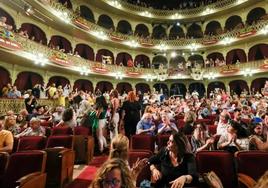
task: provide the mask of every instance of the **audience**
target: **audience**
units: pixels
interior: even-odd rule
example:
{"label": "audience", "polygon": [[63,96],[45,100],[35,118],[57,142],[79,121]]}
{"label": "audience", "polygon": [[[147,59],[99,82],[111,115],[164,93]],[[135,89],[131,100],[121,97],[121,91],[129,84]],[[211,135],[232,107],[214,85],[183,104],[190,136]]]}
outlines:
{"label": "audience", "polygon": [[41,121],[37,118],[33,117],[30,121],[30,127],[27,128],[23,131],[15,136],[16,137],[18,138],[24,136],[45,136],[45,131],[44,127],[43,127],[40,125]]}

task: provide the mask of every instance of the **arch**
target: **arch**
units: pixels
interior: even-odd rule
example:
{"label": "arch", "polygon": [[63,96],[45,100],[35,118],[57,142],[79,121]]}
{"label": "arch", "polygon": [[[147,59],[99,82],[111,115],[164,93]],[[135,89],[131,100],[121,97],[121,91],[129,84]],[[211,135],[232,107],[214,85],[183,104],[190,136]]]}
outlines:
{"label": "arch", "polygon": [[107,29],[112,29],[114,31],[115,29],[113,21],[108,15],[103,14],[101,15],[100,15],[97,23],[98,25]]}
{"label": "arch", "polygon": [[114,57],[113,53],[109,50],[105,49],[101,49],[97,51],[96,57],[96,61],[98,62],[102,62],[102,56],[110,56],[112,59],[112,64],[114,64]]}
{"label": "arch", "polygon": [[223,32],[221,24],[217,21],[211,21],[206,25],[205,34],[206,35],[218,35],[222,33]]}
{"label": "arch", "polygon": [[116,60],[116,64],[119,65],[122,63],[124,66],[128,66],[128,61],[131,60],[133,62],[132,56],[129,54],[125,52],[120,52],[122,53],[117,54]]}
{"label": "arch", "polygon": [[173,26],[170,30],[169,35],[169,39],[172,40],[180,38],[185,38],[185,34],[183,30],[180,26],[174,25]]}
{"label": "arch", "polygon": [[39,74],[34,72],[24,71],[18,74],[15,82],[14,85],[17,86],[18,90],[23,91],[28,90],[26,89],[31,89],[37,84],[43,84],[43,77]]}
{"label": "arch", "polygon": [[196,90],[199,94],[199,97],[201,97],[205,96],[206,92],[205,87],[203,83],[195,82],[196,83],[191,83],[189,86],[189,90],[190,94],[194,91]]}
{"label": "arch", "polygon": [[77,44],[75,48],[74,52],[76,52],[82,57],[89,60],[94,61],[94,53],[93,48],[92,48],[89,46],[85,44]]}
{"label": "arch", "polygon": [[262,17],[266,15],[266,10],[264,8],[260,7],[257,7],[253,9],[248,13],[246,23],[250,25],[251,25],[257,22],[262,19]]}
{"label": "arch", "polygon": [[155,56],[152,61],[152,66],[157,69],[158,67],[159,69],[159,65],[162,64],[165,66],[163,67],[167,66],[168,61],[166,57],[165,56],[157,55],[159,56]]}
{"label": "arch", "polygon": [[260,60],[268,58],[268,44],[258,44],[253,46],[249,49],[248,56],[248,60],[251,61]]}
{"label": "arch", "polygon": [[169,90],[167,85],[163,83],[157,83],[152,86],[154,87],[156,91],[158,91],[159,94],[162,90],[163,92],[163,94],[167,96],[169,96]]}
{"label": "arch", "polygon": [[221,89],[225,91],[226,91],[226,88],[224,83],[219,81],[214,81],[216,82],[212,82],[208,84],[207,91],[207,96],[209,97],[210,92],[215,90],[217,88]]}
{"label": "arch", "polygon": [[141,91],[143,93],[149,93],[150,91],[150,86],[148,84],[144,83],[139,83],[135,85],[136,92],[137,91]]}
{"label": "arch", "polygon": [[117,32],[119,32],[125,34],[132,35],[132,29],[131,25],[128,21],[124,20],[122,20],[118,22],[117,28]]}
{"label": "arch", "polygon": [[60,85],[63,87],[66,85],[70,84],[70,82],[66,77],[60,76],[52,76],[49,80],[48,82],[48,86],[52,85],[54,83],[56,86],[57,87]]}
{"label": "arch", "polygon": [[217,59],[221,60],[220,61],[224,60],[224,57],[222,53],[218,52],[212,52],[214,53],[209,53],[211,54],[207,55],[207,59],[209,60],[212,59],[214,61]]}
{"label": "arch", "polygon": [[116,88],[118,92],[118,93],[122,95],[124,92],[128,93],[128,92],[133,90],[133,89],[130,83],[124,82],[120,82],[122,83],[118,83],[116,87]]}
{"label": "arch", "polygon": [[113,87],[112,83],[111,83],[107,81],[101,81],[97,83],[95,90],[95,93],[98,89],[103,93],[108,91],[109,93],[113,88]]}
{"label": "arch", "polygon": [[150,58],[148,56],[141,54],[136,56],[134,61],[135,63],[135,65],[138,65],[139,64],[141,68],[150,68]]}
{"label": "arch", "polygon": [[91,22],[95,23],[95,20],[94,15],[90,8],[84,5],[81,5],[80,8],[80,16],[85,19]]}
{"label": "arch", "polygon": [[169,68],[178,68],[178,65],[181,63],[185,63],[186,62],[184,57],[182,56],[177,56],[174,58],[170,59],[169,66]]}
{"label": "arch", "polygon": [[229,51],[226,56],[226,64],[236,64],[237,61],[241,62],[245,62],[247,61],[247,57],[245,51],[242,49],[234,49],[230,51]]}
{"label": "arch", "polygon": [[69,9],[72,9],[72,5],[71,0],[58,0],[58,2],[59,2]]}
{"label": "arch", "polygon": [[83,79],[79,79],[75,81],[73,88],[75,91],[75,89],[82,90],[85,92],[88,91],[92,92],[94,91],[92,82],[88,80]]}
{"label": "arch", "polygon": [[1,66],[0,67],[0,73],[1,77],[0,82],[0,96],[2,96],[2,91],[3,87],[7,85],[8,83],[12,83],[11,82],[10,74],[8,70]]}
{"label": "arch", "polygon": [[257,92],[256,91],[262,92],[261,91],[261,89],[264,88],[265,82],[268,81],[268,77],[263,77],[261,78],[257,78],[252,81],[251,86],[251,91]]}
{"label": "arch", "polygon": [[192,24],[192,26],[191,24],[187,30],[187,37],[192,38],[202,38],[203,36],[203,34],[201,26],[195,23]]}
{"label": "arch", "polygon": [[12,26],[14,31],[15,29],[16,31],[16,27],[15,22],[13,18],[8,12],[1,8],[0,9],[0,17],[6,17],[7,19],[6,24]]}
{"label": "arch", "polygon": [[174,95],[178,95],[185,96],[187,90],[186,86],[182,83],[174,83],[171,85],[170,92],[170,96]]}
{"label": "arch", "polygon": [[243,28],[244,26],[244,24],[241,17],[237,15],[234,15],[230,17],[226,20],[225,25],[225,31],[231,31],[235,29]]}
{"label": "arch", "polygon": [[152,36],[153,39],[163,39],[167,37],[166,30],[162,25],[157,25],[159,26],[155,26],[153,29]]}
{"label": "arch", "polygon": [[203,65],[204,63],[204,61],[203,56],[197,54],[189,56],[188,61],[195,62],[193,63],[198,63]]}
{"label": "arch", "polygon": [[243,90],[247,90],[249,93],[249,86],[248,86],[246,81],[242,80],[234,80],[230,82],[229,85],[231,93],[234,92],[239,95],[241,94]]}
{"label": "arch", "polygon": [[20,30],[24,31],[26,30],[28,34],[30,39],[33,37],[34,37],[34,41],[41,43],[45,45],[47,45],[47,38],[45,33],[42,29],[35,25],[30,23],[24,23],[20,26],[22,27],[18,30],[20,31]]}
{"label": "arch", "polygon": [[144,38],[149,36],[150,35],[149,30],[147,26],[143,24],[138,24],[135,28],[135,32],[133,33],[139,37],[144,37]]}
{"label": "arch", "polygon": [[49,47],[53,48],[57,48],[58,45],[59,49],[64,49],[64,53],[68,53],[73,51],[72,50],[71,42],[67,39],[61,36],[53,35],[55,36],[52,36],[50,41],[49,42]]}

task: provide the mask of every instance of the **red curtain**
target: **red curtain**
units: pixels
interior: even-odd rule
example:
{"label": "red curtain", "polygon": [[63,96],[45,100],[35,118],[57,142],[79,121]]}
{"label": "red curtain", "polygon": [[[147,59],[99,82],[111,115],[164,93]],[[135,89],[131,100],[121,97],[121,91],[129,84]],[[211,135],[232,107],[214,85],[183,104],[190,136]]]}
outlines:
{"label": "red curtain", "polygon": [[141,91],[142,93],[146,93],[150,92],[150,86],[148,84],[142,83],[138,83],[137,85],[136,83],[135,89],[136,87],[136,91]]}
{"label": "red curtain", "polygon": [[56,85],[57,88],[60,84],[63,88],[66,84],[70,84],[70,82],[67,78],[60,76],[54,76],[50,78],[48,84],[48,86],[52,85],[52,83],[55,83]]}
{"label": "red curtain", "polygon": [[141,54],[142,55],[137,55],[135,58],[134,63],[135,65],[139,64],[142,66],[140,67],[146,68],[150,68],[150,60],[148,56]]}
{"label": "red curtain", "polygon": [[249,88],[246,81],[242,80],[234,80],[229,83],[230,89],[230,91],[232,91],[239,95],[240,95],[243,90],[246,89],[248,92],[249,90]]}
{"label": "red curtain", "polygon": [[98,51],[96,55],[96,61],[98,62],[102,62],[102,55],[106,56],[110,56],[112,59],[112,64],[114,64],[114,56],[112,52],[106,49],[102,49],[98,50]]}
{"label": "red curtain", "polygon": [[265,83],[268,79],[268,77],[264,78],[258,78],[252,81],[251,86],[251,90],[255,89],[253,90],[256,92],[257,91],[261,92],[261,89],[264,87]]}
{"label": "red curtain", "polygon": [[212,82],[208,84],[207,93],[208,97],[211,91],[214,91],[215,88],[219,88],[225,90],[226,92],[226,88],[224,83],[222,82],[217,82],[219,81],[215,82]]}
{"label": "red curtain", "polygon": [[121,53],[119,53],[116,58],[116,64],[118,65],[122,62],[124,66],[127,66],[127,63],[130,58],[132,61],[132,58],[130,54],[123,52]]}
{"label": "red curtain", "polygon": [[75,49],[74,51],[76,52],[77,51],[80,56],[84,58],[89,60],[94,61],[94,53],[93,49],[89,46],[85,44],[78,44]]}
{"label": "red curtain", "polygon": [[101,81],[99,82],[98,82],[96,86],[95,91],[99,90],[98,89],[103,93],[106,91],[110,92],[113,88],[113,87],[112,83],[105,81]]}
{"label": "red curtain", "polygon": [[21,30],[25,31],[26,29],[27,31],[30,39],[33,35],[35,38],[35,40],[33,41],[40,42],[42,39],[42,44],[46,45],[47,44],[47,40],[45,32],[37,26],[33,24],[27,23],[23,23],[20,28],[19,31]]}
{"label": "red curtain", "polygon": [[222,53],[216,52],[214,53],[212,53],[207,56],[207,59],[212,59],[214,62],[217,58],[222,61],[223,59],[224,61],[224,57]]}
{"label": "red curtain", "polygon": [[18,90],[24,90],[31,89],[37,84],[42,84],[43,82],[43,78],[39,74],[32,72],[23,72],[19,73],[16,80],[14,85],[17,86]]}
{"label": "red curtain", "polygon": [[266,44],[260,44],[256,45],[250,48],[248,55],[249,62],[250,61],[258,60],[260,58],[256,57],[258,51],[260,52],[263,58],[263,59],[268,58],[268,45]]}
{"label": "red curtain", "polygon": [[127,94],[130,90],[131,92],[133,89],[131,85],[131,84],[124,82],[120,83],[118,83],[116,87],[117,91],[121,94],[123,94],[124,90]]}
{"label": "red curtain", "polygon": [[3,87],[7,85],[9,83],[11,83],[11,80],[9,72],[4,68],[2,67],[0,67],[0,73],[1,77],[0,82],[0,92],[1,92]]}
{"label": "red curtain", "polygon": [[90,80],[78,79],[80,80],[76,80],[74,84],[74,91],[77,87],[78,90],[89,91],[93,92],[93,86],[92,82],[88,81]]}
{"label": "red curtain", "polygon": [[50,41],[49,44],[50,47],[54,47],[58,46],[61,48],[59,49],[64,49],[65,51],[65,53],[70,53],[68,52],[72,51],[72,47],[70,41],[65,38],[61,36],[52,36]]}
{"label": "red curtain", "polygon": [[226,59],[226,63],[229,64],[235,64],[238,59],[241,62],[247,62],[247,59],[245,51],[241,49],[236,49],[229,51],[227,54]]}
{"label": "red curtain", "polygon": [[5,9],[0,8],[0,17],[2,17],[2,16],[7,18],[6,24],[13,26],[13,30],[16,30],[16,26],[13,18],[9,13],[4,10]]}

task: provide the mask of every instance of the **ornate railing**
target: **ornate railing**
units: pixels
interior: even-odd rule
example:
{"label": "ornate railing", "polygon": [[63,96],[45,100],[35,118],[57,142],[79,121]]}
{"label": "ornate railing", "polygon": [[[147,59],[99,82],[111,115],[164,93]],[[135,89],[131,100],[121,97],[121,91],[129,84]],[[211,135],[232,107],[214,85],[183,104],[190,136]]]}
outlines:
{"label": "ornate railing", "polygon": [[[169,18],[169,19],[176,14],[181,16],[178,18],[172,18],[175,19],[181,19],[191,17],[196,17],[201,16],[204,11],[208,8],[216,12],[223,9],[227,9],[234,5],[238,1],[236,0],[220,0],[214,3],[210,4],[206,6],[202,6],[190,9],[169,10],[162,10],[150,8],[148,8],[136,5],[129,3],[124,0],[118,0],[116,1],[120,3],[122,8],[119,9],[121,9],[131,13],[138,14],[146,11],[151,13],[153,17],[162,18]],[[111,4],[111,0],[101,0],[109,4]]]}
{"label": "ornate railing", "polygon": [[[109,30],[102,27],[94,23],[88,21],[81,17],[80,17],[78,13],[68,9],[60,3],[56,1],[50,1],[50,6],[58,12],[66,12],[71,20],[73,21],[77,20],[87,26],[89,31],[102,31],[105,35],[109,37],[109,40],[119,43],[123,41],[129,41],[133,40],[139,42],[140,47],[149,48],[157,48],[158,45],[163,44],[167,45],[168,48],[171,49],[180,47],[182,49],[186,48],[190,45],[195,43],[201,46],[211,45],[211,46],[220,44],[218,42],[227,37],[234,38],[238,38],[243,33],[247,31],[252,31],[256,32],[262,29],[268,24],[268,20],[261,20],[255,24],[248,26],[244,28],[238,28],[228,32],[221,34],[213,36],[205,36],[204,38],[196,39],[189,39],[183,38],[172,40],[166,39],[168,40],[146,39],[142,38],[131,35],[127,35]],[[220,7],[235,3],[238,0],[226,0],[217,2],[214,6]],[[112,40],[115,38],[119,39],[121,40]],[[216,42],[209,42],[214,41]]]}
{"label": "ornate railing", "polygon": [[[13,110],[15,113],[19,113],[21,111],[19,110],[25,109],[25,104],[24,99],[8,99],[0,98],[0,116],[5,115],[9,110]],[[55,108],[58,104],[58,102],[57,100],[39,99],[37,101],[38,106],[39,105],[46,105],[53,108],[54,106]]]}

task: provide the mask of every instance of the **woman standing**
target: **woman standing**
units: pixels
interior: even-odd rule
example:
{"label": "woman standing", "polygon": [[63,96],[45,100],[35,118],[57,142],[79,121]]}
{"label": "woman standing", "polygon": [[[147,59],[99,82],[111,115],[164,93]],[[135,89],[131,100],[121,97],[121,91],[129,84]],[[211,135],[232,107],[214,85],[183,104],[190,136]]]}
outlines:
{"label": "woman standing", "polygon": [[131,91],[128,93],[127,100],[123,102],[122,109],[122,115],[120,125],[121,126],[125,125],[124,126],[125,131],[125,135],[130,139],[131,136],[136,134],[136,127],[138,122],[139,122],[141,114],[141,107],[138,101],[134,91]]}
{"label": "woman standing", "polygon": [[112,90],[110,94],[111,110],[111,122],[110,122],[112,125],[112,130],[110,130],[110,137],[111,139],[118,135],[118,130],[119,116],[118,109],[119,111],[120,101],[118,97],[118,91],[116,90]]}

